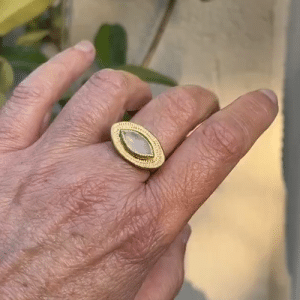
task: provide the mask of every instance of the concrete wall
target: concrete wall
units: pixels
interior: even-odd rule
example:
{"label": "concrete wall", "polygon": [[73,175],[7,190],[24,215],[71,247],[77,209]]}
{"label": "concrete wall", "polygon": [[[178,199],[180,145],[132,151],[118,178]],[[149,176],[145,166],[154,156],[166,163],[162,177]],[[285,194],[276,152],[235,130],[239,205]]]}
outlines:
{"label": "concrete wall", "polygon": [[[211,0],[210,2],[197,0],[179,0],[162,40],[152,61],[150,67],[156,70],[173,76],[182,84],[197,84],[213,90],[218,94],[222,108],[244,93],[261,88],[272,88],[278,93],[280,102],[280,113],[274,124],[259,140],[238,166],[199,210],[191,220],[193,232],[188,248],[186,260],[186,283],[177,300],[209,299],[218,300],[285,300],[289,298],[289,281],[285,260],[285,189],[282,172],[283,106],[283,88],[288,0]],[[70,45],[82,39],[92,39],[101,24],[105,22],[122,24],[127,30],[129,37],[129,63],[140,64],[147,51],[167,4],[167,0],[73,0]],[[153,86],[154,95],[165,88]]]}

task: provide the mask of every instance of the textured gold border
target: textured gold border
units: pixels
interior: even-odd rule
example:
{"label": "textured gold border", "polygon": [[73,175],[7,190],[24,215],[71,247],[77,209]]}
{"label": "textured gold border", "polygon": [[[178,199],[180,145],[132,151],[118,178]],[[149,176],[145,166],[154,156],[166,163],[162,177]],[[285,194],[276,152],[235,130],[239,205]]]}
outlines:
{"label": "textured gold border", "polygon": [[[113,144],[119,154],[128,161],[138,167],[145,169],[154,169],[159,167],[163,164],[165,160],[165,156],[162,148],[158,140],[150,132],[140,125],[130,122],[119,122],[114,124],[111,128],[111,136]],[[134,130],[140,133],[145,136],[150,143],[152,147],[154,152],[154,158],[143,159],[143,160],[133,156],[132,154],[127,151],[122,142],[120,136],[120,130]]]}

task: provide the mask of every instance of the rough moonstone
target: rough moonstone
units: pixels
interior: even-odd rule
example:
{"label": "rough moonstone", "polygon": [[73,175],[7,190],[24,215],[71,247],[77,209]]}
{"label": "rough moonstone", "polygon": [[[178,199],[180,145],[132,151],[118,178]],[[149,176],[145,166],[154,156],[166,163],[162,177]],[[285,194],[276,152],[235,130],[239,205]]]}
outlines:
{"label": "rough moonstone", "polygon": [[145,137],[136,131],[130,130],[121,130],[120,133],[123,141],[130,151],[139,156],[144,157],[154,157],[153,149]]}

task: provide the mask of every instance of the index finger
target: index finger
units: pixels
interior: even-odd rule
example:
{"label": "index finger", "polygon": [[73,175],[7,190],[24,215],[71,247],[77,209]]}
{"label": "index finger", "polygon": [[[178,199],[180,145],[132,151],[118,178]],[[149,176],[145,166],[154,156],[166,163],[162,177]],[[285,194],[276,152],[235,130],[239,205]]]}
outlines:
{"label": "index finger", "polygon": [[[240,160],[250,149],[255,142],[274,120],[278,112],[277,97],[272,91],[267,90],[266,94],[260,91],[251,92],[239,98],[223,109],[217,112],[202,123],[174,152],[160,169],[149,178],[146,186],[150,193],[160,204],[161,209],[160,214],[161,224],[168,227],[167,231],[171,236],[175,236],[196,211],[222,182]],[[267,96],[273,94],[273,100]]]}

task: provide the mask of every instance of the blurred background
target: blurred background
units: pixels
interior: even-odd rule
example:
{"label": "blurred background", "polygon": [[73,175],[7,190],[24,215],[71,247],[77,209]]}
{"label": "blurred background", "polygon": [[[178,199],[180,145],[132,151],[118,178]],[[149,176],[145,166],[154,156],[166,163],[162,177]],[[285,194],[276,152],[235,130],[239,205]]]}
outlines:
{"label": "blurred background", "polygon": [[[94,42],[97,50],[97,58],[92,68],[78,80],[53,108],[52,122],[72,95],[95,71],[108,67],[130,71],[151,84],[154,96],[175,85],[196,84],[212,90],[219,96],[221,109],[243,94],[261,88],[272,88],[279,97],[280,112],[276,120],[209,199],[190,220],[193,232],[187,248],[185,282],[177,300],[276,300],[299,299],[297,292],[299,277],[299,225],[298,158],[300,141],[294,128],[298,128],[299,97],[300,67],[300,2],[296,0],[202,0],[66,0],[61,1],[39,0],[0,0],[0,106],[5,102],[14,86],[38,66],[60,51],[84,39]],[[130,120],[130,115],[124,114],[124,120]]]}

